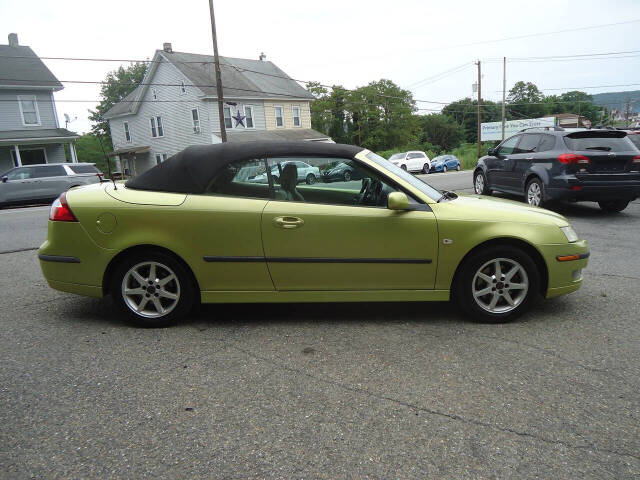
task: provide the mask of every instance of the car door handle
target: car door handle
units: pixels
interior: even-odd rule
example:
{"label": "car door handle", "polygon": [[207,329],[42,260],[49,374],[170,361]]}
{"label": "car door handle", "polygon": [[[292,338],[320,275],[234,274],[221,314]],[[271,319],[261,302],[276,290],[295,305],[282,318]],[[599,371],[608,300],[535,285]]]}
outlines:
{"label": "car door handle", "polygon": [[291,229],[300,227],[304,225],[304,221],[300,218],[291,216],[282,216],[273,218],[273,223],[275,227],[287,229]]}

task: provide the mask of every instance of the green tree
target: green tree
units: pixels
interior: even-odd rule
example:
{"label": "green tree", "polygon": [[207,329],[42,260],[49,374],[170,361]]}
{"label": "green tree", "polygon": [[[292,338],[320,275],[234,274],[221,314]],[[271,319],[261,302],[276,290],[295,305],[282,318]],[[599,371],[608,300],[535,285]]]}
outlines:
{"label": "green tree", "polygon": [[125,68],[121,66],[117,69],[108,73],[104,82],[101,87],[101,100],[96,109],[97,110],[90,110],[89,120],[93,122],[92,133],[102,135],[106,143],[111,144],[111,139],[107,121],[103,119],[103,115],[112,107],[135,89],[138,84],[142,82],[148,67],[146,63],[137,62],[130,65]]}
{"label": "green tree", "polygon": [[420,128],[420,143],[424,144],[428,143],[436,147],[440,150],[448,151],[459,146],[464,138],[464,129],[451,116],[442,114],[432,114],[418,117]]}
{"label": "green tree", "polygon": [[509,92],[507,99],[507,107],[511,115],[515,116],[515,118],[538,118],[544,116],[547,112],[547,107],[544,101],[544,95],[535,84],[528,82],[518,81]]}
{"label": "green tree", "polygon": [[577,91],[570,91],[562,94],[549,96],[544,99],[547,106],[547,114],[566,113],[572,113],[584,116],[590,120],[593,124],[600,123],[602,118],[602,113],[603,107],[598,106],[593,103],[593,97],[585,92]]}
{"label": "green tree", "polygon": [[[470,98],[467,98],[450,103],[443,108],[442,113],[452,118],[464,128],[464,139],[466,142],[473,143],[477,142],[477,108],[478,102]],[[501,104],[484,99],[482,99],[481,114],[481,122],[492,122],[501,120]]]}
{"label": "green tree", "polygon": [[[81,136],[76,140],[75,145],[79,163],[80,162],[95,163],[98,169],[100,169],[106,175],[109,171],[106,163],[104,154],[101,146],[99,137],[97,135],[89,133]],[[110,142],[103,141],[104,150],[107,154],[113,150]]]}

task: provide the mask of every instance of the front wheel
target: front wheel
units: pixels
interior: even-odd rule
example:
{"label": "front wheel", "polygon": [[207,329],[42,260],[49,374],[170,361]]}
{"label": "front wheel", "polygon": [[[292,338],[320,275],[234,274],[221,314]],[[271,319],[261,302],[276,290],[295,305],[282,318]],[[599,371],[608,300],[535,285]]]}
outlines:
{"label": "front wheel", "polygon": [[460,171],[461,169],[461,167],[459,163],[456,167],[456,171]]}
{"label": "front wheel", "polygon": [[474,189],[476,194],[481,195],[491,195],[492,191],[488,188],[486,178],[483,172],[481,170],[475,174],[474,183]]}
{"label": "front wheel", "polygon": [[540,280],[540,275],[534,262],[528,254],[517,247],[507,246],[496,246],[477,253],[466,260],[457,276],[453,291],[453,299],[473,320],[489,323],[502,323],[513,320],[530,308],[539,292]]}
{"label": "front wheel", "polygon": [[447,171],[447,167],[446,166],[447,165],[443,166],[443,173],[446,173]]}
{"label": "front wheel", "polygon": [[310,173],[310,174],[307,175],[306,179],[306,183],[310,185],[315,184],[317,179],[315,175]]}
{"label": "front wheel", "polygon": [[608,201],[598,202],[599,206],[604,212],[611,213],[617,213],[623,211],[628,205],[630,201],[622,200],[614,200],[612,201]]}
{"label": "front wheel", "polygon": [[345,170],[343,177],[344,177],[344,181],[346,182],[350,181],[352,177],[351,176],[351,172],[347,170],[346,172]]}
{"label": "front wheel", "polygon": [[188,315],[194,305],[195,289],[189,273],[181,263],[171,256],[164,253],[151,251],[147,253],[137,253],[127,257],[119,263],[112,277],[110,291],[116,304],[121,308],[132,322],[142,327],[163,327],[172,324]]}

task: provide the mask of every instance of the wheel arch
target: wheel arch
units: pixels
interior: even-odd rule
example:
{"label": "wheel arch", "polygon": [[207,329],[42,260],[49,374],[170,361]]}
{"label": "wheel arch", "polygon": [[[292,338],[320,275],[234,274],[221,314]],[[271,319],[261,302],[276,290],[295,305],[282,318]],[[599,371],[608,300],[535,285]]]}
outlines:
{"label": "wheel arch", "polygon": [[189,274],[198,295],[195,297],[198,301],[200,289],[198,281],[190,265],[180,256],[174,252],[166,248],[151,244],[141,244],[129,247],[123,250],[111,259],[104,272],[102,282],[102,287],[103,295],[110,294],[109,289],[111,281],[111,277],[117,266],[122,260],[139,252],[143,252],[147,253],[151,251],[165,254],[171,256],[183,266]]}
{"label": "wheel arch", "polygon": [[547,186],[549,181],[549,177],[548,172],[544,169],[534,167],[528,171],[524,177],[524,182],[522,186],[522,190],[526,195],[526,188],[530,181],[534,178],[538,178],[542,185],[544,191],[546,191]]}
{"label": "wheel arch", "polygon": [[479,243],[467,252],[465,256],[461,259],[457,266],[451,282],[451,290],[453,295],[454,288],[464,265],[473,255],[486,248],[498,246],[512,246],[520,248],[529,254],[538,269],[540,276],[540,293],[545,296],[548,286],[549,274],[547,265],[542,255],[535,246],[528,242],[519,238],[511,237],[498,237]]}

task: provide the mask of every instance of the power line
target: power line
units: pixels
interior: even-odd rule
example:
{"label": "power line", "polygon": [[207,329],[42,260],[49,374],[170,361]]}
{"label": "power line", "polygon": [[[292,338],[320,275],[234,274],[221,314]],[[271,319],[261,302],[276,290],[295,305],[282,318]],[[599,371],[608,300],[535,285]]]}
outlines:
{"label": "power line", "polygon": [[407,89],[416,88],[432,83],[464,70],[469,67],[473,65],[473,62],[466,62],[463,64],[455,67],[435,75],[426,78],[411,84],[406,87]]}

